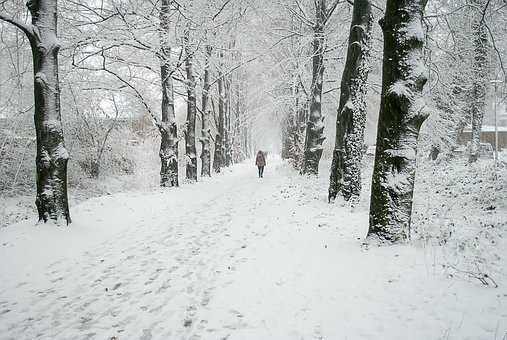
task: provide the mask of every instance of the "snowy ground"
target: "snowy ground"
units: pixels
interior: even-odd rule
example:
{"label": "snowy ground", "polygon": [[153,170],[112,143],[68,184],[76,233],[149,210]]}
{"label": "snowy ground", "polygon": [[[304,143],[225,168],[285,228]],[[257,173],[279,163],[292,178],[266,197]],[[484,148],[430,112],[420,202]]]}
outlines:
{"label": "snowy ground", "polygon": [[271,160],[263,179],[255,178],[256,170],[249,164],[238,165],[220,176],[176,189],[144,193],[124,193],[89,200],[73,208],[73,226],[63,229],[48,225],[33,228],[33,220],[0,229],[0,339],[375,339],[507,339],[507,261],[499,258],[495,280],[499,287],[484,286],[478,281],[450,277],[439,261],[438,248],[430,243],[377,248],[362,245],[367,226],[367,197],[355,209],[339,204],[329,205],[326,201],[326,178],[312,179],[300,177],[283,164]]}

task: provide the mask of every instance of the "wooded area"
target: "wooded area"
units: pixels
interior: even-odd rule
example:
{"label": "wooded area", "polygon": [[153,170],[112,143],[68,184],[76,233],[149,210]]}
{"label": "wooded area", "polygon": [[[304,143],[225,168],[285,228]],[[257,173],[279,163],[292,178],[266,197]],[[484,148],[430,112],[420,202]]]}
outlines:
{"label": "wooded area", "polygon": [[[507,110],[507,4],[505,0],[213,0],[28,0],[0,0],[0,174],[1,210],[0,230],[36,217],[38,228],[49,222],[72,231],[90,223],[82,209],[110,196],[125,213],[129,209],[143,216],[141,226],[152,214],[174,229],[183,225],[175,216],[184,220],[188,229],[228,216],[240,226],[244,216],[264,213],[259,208],[282,207],[264,227],[279,223],[315,236],[320,229],[308,231],[309,226],[332,227],[361,243],[356,248],[369,250],[372,245],[404,245],[435,244],[453,252],[448,258],[467,258],[466,270],[451,263],[443,267],[479,280],[485,286],[499,286],[481,267],[492,259],[507,225],[505,188],[507,184]],[[168,195],[159,197],[163,204],[146,196],[131,204],[131,198],[148,193]],[[255,158],[261,150],[265,163],[256,179]],[[197,244],[187,241],[196,254],[204,244],[199,235]],[[263,192],[263,201],[247,200]],[[459,255],[463,248],[480,254]],[[252,180],[242,170],[250,166]],[[299,216],[308,208],[313,215]],[[365,228],[346,229],[349,224]],[[192,215],[192,222],[179,213]],[[239,188],[250,190],[240,195]]]}
{"label": "wooded area", "polygon": [[[27,8],[32,18],[31,23],[24,21],[20,4],[15,1],[3,1],[1,19],[19,30],[3,25],[4,53],[10,56],[13,77],[7,77],[2,87],[13,89],[12,95],[2,102],[3,112],[26,112],[29,102],[23,100],[28,85],[24,77],[30,70],[23,41],[28,41],[33,56],[35,128],[37,139],[37,204],[40,220],[70,221],[67,194],[67,151],[62,128],[60,72],[64,75],[64,112],[78,112],[87,125],[92,115],[99,120],[109,120],[113,129],[119,121],[151,120],[160,134],[160,186],[179,186],[178,167],[184,167],[186,180],[198,181],[198,167],[202,176],[210,176],[211,161],[215,173],[252,155],[254,149],[264,143],[258,122],[263,116],[279,124],[283,157],[292,161],[302,174],[317,174],[326,136],[323,107],[338,97],[336,127],[329,193],[330,202],[340,195],[346,200],[357,198],[361,192],[361,163],[369,98],[378,97],[380,101],[370,214],[370,232],[391,241],[408,239],[419,132],[427,116],[432,115],[431,129],[438,130],[431,137],[433,160],[443,151],[448,155],[457,147],[457,137],[470,119],[472,132],[469,156],[470,163],[479,159],[480,137],[490,79],[504,79],[503,54],[505,12],[501,1],[475,0],[466,5],[443,1],[430,2],[429,15],[424,14],[426,1],[387,2],[386,7],[367,1],[344,2],[319,0],[307,4],[295,1],[269,3],[242,1],[209,2],[196,0],[183,4],[169,0],[159,3],[102,1],[98,3],[46,0],[27,2]],[[384,39],[382,71],[368,84],[369,71],[380,57],[379,44],[370,42],[381,37],[372,28],[373,20],[379,20]],[[99,176],[104,147],[110,143],[108,131],[96,156],[90,155],[91,176]],[[175,100],[186,101],[186,116],[183,125],[176,121]],[[345,37],[337,27],[345,27],[351,15],[347,49],[338,42]],[[103,113],[82,112],[84,102]],[[382,86],[379,95],[374,85],[381,75]],[[271,15],[267,19],[258,17],[261,8]],[[272,72],[271,78],[254,83],[267,72]],[[63,118],[71,124],[77,115],[68,114]],[[21,115],[4,115],[4,119],[19,119]],[[58,55],[64,60],[64,67],[58,68]],[[57,17],[61,17],[59,35],[57,39]],[[113,113],[109,97],[119,112]],[[198,92],[203,98],[200,106],[197,101]],[[428,78],[431,84],[423,90]],[[4,150],[9,146],[5,137]]]}

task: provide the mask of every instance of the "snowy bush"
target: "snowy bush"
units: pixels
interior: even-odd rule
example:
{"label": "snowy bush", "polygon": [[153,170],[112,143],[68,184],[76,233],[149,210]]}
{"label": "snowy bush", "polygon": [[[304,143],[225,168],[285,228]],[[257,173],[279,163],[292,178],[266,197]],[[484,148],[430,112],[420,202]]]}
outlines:
{"label": "snowy bush", "polygon": [[414,209],[412,237],[415,242],[423,242],[424,246],[434,248],[438,255],[437,261],[451,276],[476,279],[487,285],[495,286],[494,275],[500,271],[499,261],[505,252],[505,239],[507,235],[507,168],[502,163],[495,173],[492,160],[483,160],[469,166],[465,159],[456,159],[451,162],[437,162],[421,161],[416,186],[416,199],[414,203]]}

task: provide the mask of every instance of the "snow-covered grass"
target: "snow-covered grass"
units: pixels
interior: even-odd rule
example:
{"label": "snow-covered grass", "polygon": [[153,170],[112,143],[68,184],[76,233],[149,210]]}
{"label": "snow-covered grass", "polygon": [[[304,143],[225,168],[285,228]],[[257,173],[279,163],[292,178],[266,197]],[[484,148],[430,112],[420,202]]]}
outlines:
{"label": "snow-covered grass", "polygon": [[[118,153],[113,156],[111,152],[106,153],[105,160],[102,165],[100,174],[98,178],[92,178],[82,170],[80,163],[86,156],[85,150],[73,153],[69,163],[68,184],[68,190],[71,212],[74,206],[88,199],[128,191],[142,192],[154,190],[159,184],[159,173],[158,140],[147,138],[134,145],[117,145],[115,151]],[[30,218],[36,214],[35,197],[35,180],[32,166],[34,154],[30,159],[26,159],[20,169],[19,186],[13,186],[9,189],[0,190],[0,229],[19,221]],[[5,171],[10,165],[5,163],[5,168],[0,171],[3,182],[12,183],[12,177],[10,173]],[[126,164],[119,164],[119,160],[124,160]],[[183,166],[180,170],[180,174],[184,174]],[[14,157],[11,161],[14,165],[16,161]],[[127,169],[121,169],[128,166],[131,166]]]}
{"label": "snow-covered grass", "polygon": [[[264,179],[258,179],[252,162],[237,165],[216,177],[175,189],[115,194],[85,201],[73,209],[74,224],[69,228],[59,228],[49,225],[34,227],[32,219],[0,230],[0,339],[83,339],[312,339],[504,339],[507,335],[507,263],[499,245],[505,243],[501,232],[491,234],[498,246],[481,243],[481,257],[495,252],[500,256],[487,264],[496,269],[490,273],[499,287],[485,286],[477,279],[449,276],[448,263],[465,272],[467,267],[453,261],[475,255],[467,243],[462,253],[453,251],[460,240],[480,231],[481,224],[496,218],[498,230],[505,229],[505,194],[497,192],[505,186],[505,172],[498,174],[503,187],[491,187],[487,161],[472,166],[423,163],[419,168],[415,205],[417,236],[411,244],[377,248],[364,246],[363,239],[367,229],[369,184],[365,184],[361,200],[354,208],[343,202],[327,203],[328,163],[322,161],[320,177],[301,177],[288,165],[270,157]],[[456,231],[444,238],[437,232],[445,221],[459,220],[469,212],[475,222],[467,225],[471,232]],[[465,206],[443,190],[446,186],[458,187],[456,193],[469,203]],[[451,211],[445,219],[439,206],[448,206]],[[365,182],[371,174],[371,166],[366,166]],[[491,202],[496,208],[482,212]]]}
{"label": "snow-covered grass", "polygon": [[433,250],[443,268],[447,270],[448,274],[494,287],[499,276],[504,282],[507,274],[505,270],[507,253],[507,163],[500,162],[499,166],[495,172],[493,160],[485,159],[469,165],[465,159],[457,159],[452,162],[424,162],[420,165],[416,185],[416,198],[414,206],[413,230],[414,242],[421,241],[422,245]]}

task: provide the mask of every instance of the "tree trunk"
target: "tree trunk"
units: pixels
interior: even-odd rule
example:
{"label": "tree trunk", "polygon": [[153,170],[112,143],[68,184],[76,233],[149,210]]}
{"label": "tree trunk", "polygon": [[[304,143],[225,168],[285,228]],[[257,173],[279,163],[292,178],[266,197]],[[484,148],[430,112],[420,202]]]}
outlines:
{"label": "tree trunk", "polygon": [[27,36],[30,42],[33,57],[34,77],[34,118],[36,133],[37,148],[36,159],[36,179],[37,189],[36,204],[40,221],[46,222],[51,219],[56,222],[65,221],[68,225],[71,221],[68,204],[67,183],[67,166],[69,155],[65,147],[63,131],[61,120],[60,95],[58,67],[58,54],[60,47],[57,36],[57,0],[29,0],[26,4],[31,14],[32,20],[31,25],[10,19],[0,14],[0,19],[11,23],[23,31]]}
{"label": "tree trunk", "polygon": [[440,155],[447,158],[452,156],[452,153],[458,144],[458,139],[466,125],[470,120],[470,112],[469,97],[464,88],[471,87],[470,78],[460,70],[464,67],[463,58],[459,58],[457,63],[456,60],[450,60],[448,65],[446,65],[452,74],[451,81],[441,85],[442,91],[435,91],[433,100],[438,111],[438,115],[432,126],[432,143],[429,156],[430,160],[437,160]]}
{"label": "tree trunk", "polygon": [[409,238],[416,165],[417,141],[421,125],[427,117],[422,91],[427,80],[423,57],[424,35],[422,20],[426,0],[387,0],[385,16],[380,22],[384,35],[383,78],[374,170],[373,175],[370,208],[369,235],[376,235],[380,240],[391,242],[403,241]]}
{"label": "tree trunk", "polygon": [[349,42],[346,62],[341,81],[341,93],[336,125],[336,137],[331,170],[328,201],[334,200],[339,192],[347,200],[360,195],[361,189],[361,162],[363,153],[364,135],[366,120],[366,104],[367,82],[370,66],[369,58],[370,54],[371,28],[373,18],[371,12],[371,5],[369,0],[354,0],[353,13],[349,36]]}
{"label": "tree trunk", "polygon": [[190,48],[189,42],[190,28],[188,28],[185,34],[186,71],[187,99],[187,116],[185,132],[186,150],[186,178],[193,181],[197,181],[197,162],[195,133],[196,123],[196,85],[193,70],[193,57]]}
{"label": "tree trunk", "polygon": [[324,128],[321,103],[322,99],[322,92],[324,68],[324,45],[325,41],[324,32],[324,26],[326,18],[326,9],[325,0],[316,0],[316,20],[314,28],[313,51],[313,58],[312,80],[310,100],[309,117],[307,124],[304,153],[304,159],[302,173],[307,174],[318,174],[318,168],[323,149],[322,144],[325,138],[323,135]]}
{"label": "tree trunk", "polygon": [[160,39],[160,49],[162,102],[161,106],[162,116],[162,121],[158,126],[161,136],[161,142],[159,154],[161,159],[160,184],[163,187],[169,187],[178,186],[178,148],[177,127],[174,106],[174,92],[171,74],[170,56],[171,52],[169,39],[170,29],[170,10],[171,0],[162,0],[160,15],[160,24],[161,28]]}
{"label": "tree trunk", "polygon": [[221,73],[217,81],[219,102],[218,107],[219,115],[218,122],[217,133],[215,141],[215,146],[213,164],[213,168],[216,173],[219,173],[224,164],[223,163],[224,154],[223,153],[224,126],[224,91],[223,87],[224,79]]}
{"label": "tree trunk", "polygon": [[291,109],[290,108],[288,113],[284,118],[282,122],[283,129],[282,130],[282,146],[281,155],[282,159],[286,160],[290,160],[291,158],[291,150],[292,134],[292,130],[293,110]]}
{"label": "tree trunk", "polygon": [[209,125],[209,120],[210,112],[208,109],[208,104],[210,84],[210,61],[212,53],[212,48],[209,44],[206,48],[206,52],[204,72],[203,88],[202,99],[202,113],[201,117],[202,125],[201,136],[200,140],[201,144],[201,176],[205,176],[209,177],[211,174],[211,158],[210,135],[211,131]]}
{"label": "tree trunk", "polygon": [[239,75],[238,77],[235,86],[236,91],[235,112],[233,124],[233,132],[232,147],[233,155],[232,159],[233,163],[237,163],[242,160],[241,149],[241,135],[240,137],[241,131],[240,126],[241,120],[240,122],[241,116],[241,87],[239,79]]}
{"label": "tree trunk", "polygon": [[231,117],[232,111],[231,98],[231,94],[232,80],[230,76],[224,81],[225,85],[225,106],[224,104],[225,121],[223,147],[225,166],[229,167],[232,163],[231,136]]}
{"label": "tree trunk", "polygon": [[282,154],[282,158],[289,160],[294,164],[296,157],[295,151],[296,149],[296,144],[298,129],[299,109],[300,111],[299,102],[299,81],[295,80],[291,87],[291,102],[293,99],[293,105],[289,105],[287,114],[283,122],[283,137]]}
{"label": "tree trunk", "polygon": [[474,74],[472,87],[471,119],[472,128],[469,161],[474,162],[479,158],[480,152],[480,139],[483,119],[485,111],[488,74],[488,40],[486,28],[482,12],[485,5],[485,0],[473,0],[474,8],[471,10],[474,11],[472,24],[474,52],[473,74]]}

